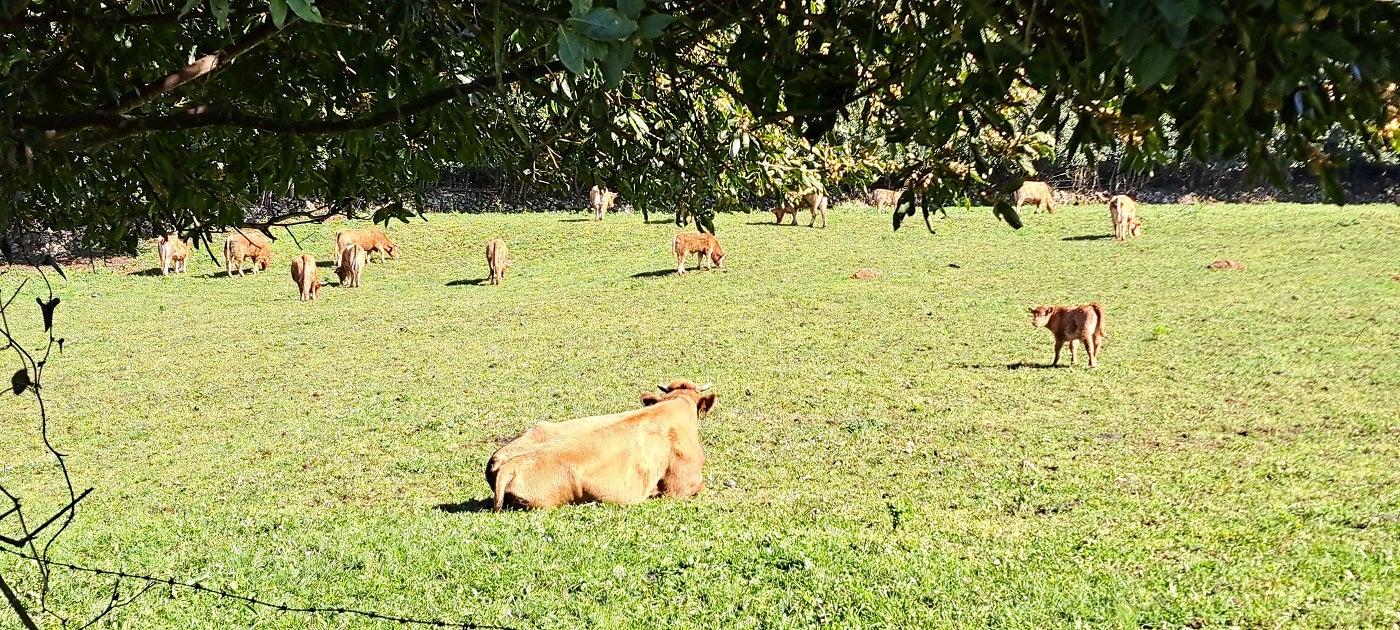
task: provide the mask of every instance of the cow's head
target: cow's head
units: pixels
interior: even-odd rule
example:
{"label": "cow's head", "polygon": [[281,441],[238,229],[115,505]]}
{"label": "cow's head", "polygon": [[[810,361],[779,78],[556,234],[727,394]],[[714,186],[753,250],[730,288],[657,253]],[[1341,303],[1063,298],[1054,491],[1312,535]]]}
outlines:
{"label": "cow's head", "polygon": [[1033,327],[1042,327],[1046,326],[1053,311],[1052,307],[1044,306],[1036,306],[1028,309],[1032,316],[1032,323]]}
{"label": "cow's head", "polygon": [[399,258],[399,247],[394,243],[390,242],[387,247],[387,252],[390,258],[396,260]]}
{"label": "cow's head", "polygon": [[713,384],[709,383],[698,385],[688,380],[675,380],[668,384],[658,384],[657,387],[661,394],[646,392],[641,395],[642,406],[649,406],[667,400],[685,397],[693,397],[696,401],[698,415],[702,417],[713,407],[716,397],[714,393],[706,393],[712,388]]}
{"label": "cow's head", "polygon": [[256,260],[261,270],[266,270],[269,268],[271,257],[271,253],[264,253],[257,256]]}

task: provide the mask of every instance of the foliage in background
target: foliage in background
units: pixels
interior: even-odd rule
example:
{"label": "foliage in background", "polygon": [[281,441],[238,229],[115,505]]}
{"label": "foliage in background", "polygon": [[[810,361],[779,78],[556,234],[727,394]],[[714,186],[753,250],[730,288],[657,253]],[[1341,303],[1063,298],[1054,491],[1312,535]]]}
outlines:
{"label": "foliage in background", "polygon": [[1153,1],[909,0],[799,2],[523,0],[477,3],[278,0],[2,1],[0,15],[0,224],[87,228],[89,241],[132,250],[138,231],[175,229],[202,233],[243,222],[246,206],[265,193],[306,197],[323,202],[279,221],[317,220],[332,212],[358,212],[379,220],[412,215],[420,183],[451,164],[498,167],[560,190],[606,182],[643,207],[665,209],[698,197],[725,208],[784,189],[829,186],[844,176],[912,182],[924,211],[988,191],[1005,193],[1055,141],[1060,156],[1110,150],[1140,168],[1172,160],[1241,160],[1277,179],[1291,163],[1305,164],[1338,199],[1334,176],[1342,161],[1328,134],[1350,141],[1348,153],[1376,153],[1394,141],[1398,5],[1370,0]]}

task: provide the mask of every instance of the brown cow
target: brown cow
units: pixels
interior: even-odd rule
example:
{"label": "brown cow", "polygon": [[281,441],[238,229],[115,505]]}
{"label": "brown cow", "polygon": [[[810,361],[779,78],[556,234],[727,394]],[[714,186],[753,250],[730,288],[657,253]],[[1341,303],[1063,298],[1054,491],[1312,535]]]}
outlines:
{"label": "brown cow", "polygon": [[1133,223],[1136,219],[1137,204],[1132,198],[1126,195],[1115,195],[1109,199],[1108,204],[1114,229],[1114,239],[1123,240],[1131,236],[1137,236],[1133,233]]}
{"label": "brown cow", "polygon": [[1022,204],[1027,202],[1036,204],[1035,214],[1044,210],[1052,214],[1056,208],[1052,190],[1046,182],[1038,181],[1025,181],[1012,197],[1018,214]]}
{"label": "brown cow", "polygon": [[1207,267],[1214,270],[1241,270],[1245,269],[1245,264],[1238,260],[1228,259],[1216,260]]}
{"label": "brown cow", "polygon": [[361,286],[361,276],[364,268],[368,263],[368,253],[359,243],[350,243],[340,252],[338,258],[339,262],[335,269],[340,281],[341,286],[349,288],[356,288]]}
{"label": "brown cow", "polygon": [[265,270],[269,267],[272,254],[270,244],[260,233],[247,230],[243,230],[228,235],[224,247],[226,274],[232,276],[236,264],[238,275],[243,276],[243,265],[245,261],[251,260],[253,264],[252,270],[255,276],[259,269]]}
{"label": "brown cow", "polygon": [[336,234],[335,266],[338,268],[341,264],[340,253],[344,251],[345,247],[353,243],[360,245],[368,254],[379,253],[379,262],[383,263],[386,252],[391,259],[398,260],[398,246],[388,238],[387,234],[381,229],[374,227],[369,228],[340,230]]}
{"label": "brown cow", "polygon": [[712,385],[696,386],[693,382],[682,380],[658,386],[661,394],[643,393],[643,409],[558,422],[542,422],[505,444],[492,455],[484,475],[493,492],[496,512],[508,506],[535,509],[548,509],[564,505],[599,501],[631,506],[653,497],[683,498],[695,495],[704,488],[702,469],[706,456],[699,438],[699,422],[715,404],[715,393],[706,393]]}
{"label": "brown cow", "polygon": [[486,244],[486,256],[489,272],[489,279],[492,286],[501,284],[508,268],[513,265],[513,261],[509,259],[509,251],[505,242],[500,239],[493,239]]}
{"label": "brown cow", "polygon": [[1028,309],[1032,316],[1033,327],[1048,327],[1055,336],[1055,356],[1053,365],[1058,365],[1062,346],[1068,341],[1071,348],[1071,366],[1077,362],[1077,342],[1084,345],[1089,356],[1089,364],[1091,368],[1097,368],[1097,356],[1100,344],[1106,336],[1104,312],[1101,304],[1096,302],[1087,305],[1065,306],[1037,306]]}
{"label": "brown cow", "polygon": [[792,225],[797,225],[797,214],[802,207],[810,210],[812,216],[808,227],[814,227],[816,218],[820,215],[823,223],[822,228],[827,228],[827,218],[826,213],[829,206],[829,198],[824,194],[817,192],[798,195],[794,194],[788,195],[784,202],[775,207],[773,211],[776,219],[775,223],[781,224],[785,215],[790,213],[793,217]]}
{"label": "brown cow", "polygon": [[605,214],[613,205],[618,195],[618,194],[607,189],[594,185],[590,191],[590,205],[594,211],[594,220],[598,221],[602,221]]}
{"label": "brown cow", "polygon": [[703,261],[707,270],[711,269],[711,262],[718,268],[723,268],[722,262],[725,254],[717,239],[713,234],[699,232],[695,233],[678,233],[673,239],[673,250],[677,259],[677,274],[685,274],[684,265],[685,261],[691,253],[697,254],[697,271]]}
{"label": "brown cow", "polygon": [[304,253],[292,259],[291,264],[291,275],[300,290],[300,300],[304,302],[318,299],[320,288],[324,285],[319,281],[315,258],[308,254]]}
{"label": "brown cow", "polygon": [[870,204],[881,210],[887,206],[894,207],[898,207],[899,202],[906,189],[893,190],[882,188],[875,188],[870,195]]}
{"label": "brown cow", "polygon": [[176,273],[185,272],[189,255],[191,251],[188,245],[175,234],[168,234],[160,237],[158,248],[162,275],[167,276],[172,266]]}

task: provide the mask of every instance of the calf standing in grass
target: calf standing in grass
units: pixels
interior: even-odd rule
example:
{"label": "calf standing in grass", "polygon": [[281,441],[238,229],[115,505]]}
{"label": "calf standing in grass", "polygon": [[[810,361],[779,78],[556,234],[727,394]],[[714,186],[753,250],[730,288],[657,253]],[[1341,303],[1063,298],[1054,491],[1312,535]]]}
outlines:
{"label": "calf standing in grass", "polygon": [[187,260],[190,253],[190,247],[175,234],[168,234],[160,237],[158,249],[161,265],[162,276],[168,275],[172,266],[177,273],[186,271]]}
{"label": "calf standing in grass", "polygon": [[341,230],[336,233],[336,254],[335,265],[337,269],[341,264],[340,254],[350,244],[358,244],[369,254],[379,252],[379,260],[382,264],[386,253],[392,259],[398,260],[398,246],[392,241],[382,229],[372,227],[363,229],[351,229]]}
{"label": "calf standing in grass", "polygon": [[1111,218],[1114,228],[1114,239],[1123,240],[1131,236],[1135,236],[1133,226],[1136,219],[1137,204],[1132,198],[1126,195],[1114,195],[1108,202]]}
{"label": "calf standing in grass", "polygon": [[886,206],[893,207],[897,207],[905,189],[893,190],[882,188],[876,188],[871,193],[870,204],[882,211]]}
{"label": "calf standing in grass", "polygon": [[356,243],[350,243],[339,252],[337,265],[335,269],[339,278],[341,287],[356,288],[361,286],[361,276],[364,268],[368,262],[368,253],[365,248]]}
{"label": "calf standing in grass", "polygon": [[1049,213],[1053,213],[1056,207],[1053,197],[1053,193],[1047,182],[1037,181],[1025,181],[1012,197],[1018,214],[1023,203],[1033,203],[1036,207],[1035,213],[1039,213],[1044,210]]}
{"label": "calf standing in grass", "polygon": [[605,214],[613,205],[618,195],[610,190],[594,185],[590,191],[590,205],[594,211],[594,220],[598,221],[602,221]]}
{"label": "calf standing in grass", "polygon": [[711,263],[722,269],[722,262],[725,254],[717,239],[712,233],[679,233],[673,239],[673,250],[677,259],[677,274],[685,274],[684,265],[687,258],[691,253],[697,254],[697,271],[703,261],[707,270],[711,268]]}
{"label": "calf standing in grass", "polygon": [[1065,306],[1037,306],[1028,309],[1032,316],[1033,327],[1045,327],[1050,329],[1055,338],[1055,354],[1053,366],[1058,364],[1062,347],[1068,341],[1071,348],[1071,366],[1077,362],[1077,342],[1084,345],[1089,356],[1089,364],[1091,368],[1098,368],[1097,353],[1102,340],[1106,337],[1104,312],[1101,303],[1092,303],[1087,305]]}
{"label": "calf standing in grass", "polygon": [[820,215],[823,223],[822,228],[827,228],[826,212],[829,206],[829,198],[824,194],[816,192],[799,195],[790,195],[784,202],[779,204],[773,211],[775,215],[777,224],[781,224],[785,215],[790,213],[793,217],[792,225],[797,225],[797,215],[800,209],[805,208],[811,211],[811,220],[808,227],[814,227],[816,218]]}
{"label": "calf standing in grass", "polygon": [[269,267],[272,254],[268,241],[259,233],[246,230],[228,234],[224,247],[226,274],[231,277],[236,264],[239,276],[244,276],[243,267],[244,262],[251,260],[253,264],[253,272],[255,276],[259,269],[265,270]]}
{"label": "calf standing in grass", "polygon": [[306,301],[318,299],[319,289],[323,286],[319,279],[315,259],[309,254],[301,254],[291,260],[291,274],[300,291],[300,301]]}
{"label": "calf standing in grass", "polygon": [[509,260],[509,251],[505,242],[500,239],[493,239],[486,244],[486,256],[489,272],[489,277],[491,285],[501,285],[508,267],[513,266],[513,261]]}

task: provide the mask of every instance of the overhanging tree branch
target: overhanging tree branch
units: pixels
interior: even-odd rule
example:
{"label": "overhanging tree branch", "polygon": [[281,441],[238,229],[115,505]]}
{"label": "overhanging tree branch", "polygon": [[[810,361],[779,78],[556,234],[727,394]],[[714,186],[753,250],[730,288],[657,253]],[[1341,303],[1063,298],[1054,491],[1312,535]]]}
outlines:
{"label": "overhanging tree branch", "polygon": [[16,116],[15,131],[39,129],[61,131],[65,130],[106,129],[121,133],[99,139],[104,143],[142,132],[155,131],[177,131],[215,126],[225,126],[269,132],[312,135],[341,133],[374,128],[405,119],[461,97],[493,90],[508,84],[535,80],[565,69],[561,62],[554,61],[516,72],[508,72],[499,77],[489,77],[436,90],[404,103],[395,103],[367,116],[336,119],[288,119],[259,116],[208,105],[195,107],[173,115],[145,117],[109,112],[91,112],[57,115]]}

